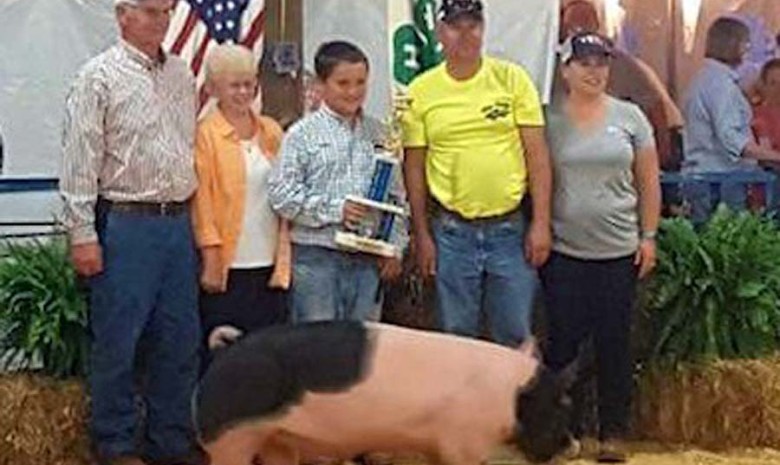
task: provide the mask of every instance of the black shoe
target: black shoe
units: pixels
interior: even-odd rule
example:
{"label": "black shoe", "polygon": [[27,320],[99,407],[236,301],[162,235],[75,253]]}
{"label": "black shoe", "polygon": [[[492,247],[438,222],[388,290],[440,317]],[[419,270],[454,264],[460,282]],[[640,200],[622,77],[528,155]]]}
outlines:
{"label": "black shoe", "polygon": [[606,440],[600,441],[599,445],[599,449],[597,457],[597,462],[602,463],[624,463],[628,461],[628,450],[625,443],[621,440],[610,439]]}

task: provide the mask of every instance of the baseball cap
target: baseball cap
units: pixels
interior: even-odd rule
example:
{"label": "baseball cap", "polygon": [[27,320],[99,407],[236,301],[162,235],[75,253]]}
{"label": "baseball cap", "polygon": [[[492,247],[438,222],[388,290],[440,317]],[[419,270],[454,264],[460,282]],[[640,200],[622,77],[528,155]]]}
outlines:
{"label": "baseball cap", "polygon": [[443,0],[438,10],[437,17],[438,20],[448,23],[452,22],[459,18],[466,16],[470,17],[478,21],[484,21],[483,10],[483,3],[479,0]]}
{"label": "baseball cap", "polygon": [[560,58],[562,63],[567,63],[573,59],[579,59],[591,56],[611,57],[613,53],[612,43],[606,38],[597,33],[589,32],[578,32],[566,39],[562,45],[560,51]]}

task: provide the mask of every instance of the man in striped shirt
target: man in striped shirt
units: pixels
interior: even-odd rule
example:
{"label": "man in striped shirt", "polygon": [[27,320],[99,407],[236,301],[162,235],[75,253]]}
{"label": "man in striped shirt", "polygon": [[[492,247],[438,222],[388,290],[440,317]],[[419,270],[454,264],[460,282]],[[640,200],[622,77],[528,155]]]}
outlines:
{"label": "man in striped shirt", "polygon": [[[142,454],[150,464],[198,464],[199,456],[194,454],[189,415],[189,400],[197,378],[200,332],[197,311],[197,282],[195,249],[191,230],[188,201],[196,186],[193,151],[196,104],[193,79],[185,63],[160,49],[176,1],[172,0],[114,0],[121,42],[88,62],[77,75],[67,97],[60,190],[65,203],[63,222],[68,230],[73,264],[79,274],[91,280],[90,327],[92,338],[89,384],[91,396],[91,434],[100,463],[141,465]],[[134,381],[140,380],[145,409],[144,451],[136,449],[138,418]],[[137,365],[145,368],[140,377],[134,373]]]}

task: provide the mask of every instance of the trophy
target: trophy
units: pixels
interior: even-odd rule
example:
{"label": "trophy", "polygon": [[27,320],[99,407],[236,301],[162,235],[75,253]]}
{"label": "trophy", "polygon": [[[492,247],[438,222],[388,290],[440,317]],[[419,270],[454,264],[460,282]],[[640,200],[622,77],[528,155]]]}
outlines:
{"label": "trophy", "polygon": [[402,205],[402,197],[393,188],[400,185],[401,167],[403,150],[402,141],[401,116],[408,107],[408,98],[397,92],[393,98],[392,113],[385,123],[386,135],[385,140],[374,152],[374,170],[370,186],[365,196],[347,195],[346,200],[367,207],[368,212],[356,227],[336,232],[335,241],[339,246],[350,251],[361,252],[387,257],[400,256],[398,246],[389,241],[395,221],[403,221],[406,212]]}

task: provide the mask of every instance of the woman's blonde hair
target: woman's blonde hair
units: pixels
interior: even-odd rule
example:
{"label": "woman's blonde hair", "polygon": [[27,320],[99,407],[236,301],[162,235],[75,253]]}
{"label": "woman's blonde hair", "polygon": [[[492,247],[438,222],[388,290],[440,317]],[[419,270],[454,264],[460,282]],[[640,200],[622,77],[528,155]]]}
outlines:
{"label": "woman's blonde hair", "polygon": [[217,46],[212,49],[209,54],[206,63],[206,76],[207,80],[211,80],[220,75],[231,72],[236,73],[244,73],[257,74],[258,70],[255,64],[254,57],[251,51],[242,45],[230,44],[225,43]]}

